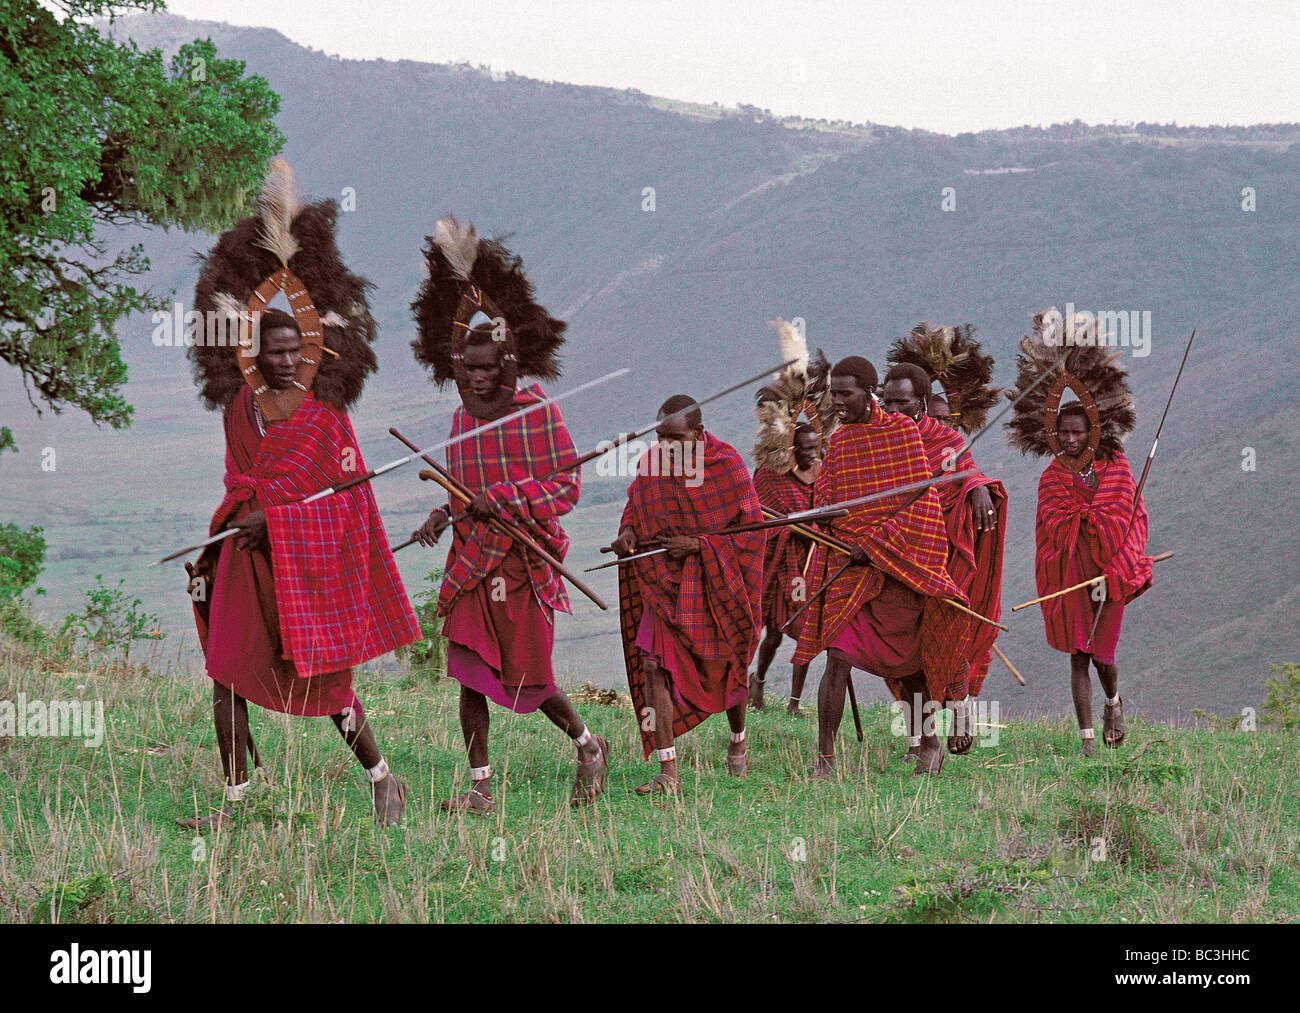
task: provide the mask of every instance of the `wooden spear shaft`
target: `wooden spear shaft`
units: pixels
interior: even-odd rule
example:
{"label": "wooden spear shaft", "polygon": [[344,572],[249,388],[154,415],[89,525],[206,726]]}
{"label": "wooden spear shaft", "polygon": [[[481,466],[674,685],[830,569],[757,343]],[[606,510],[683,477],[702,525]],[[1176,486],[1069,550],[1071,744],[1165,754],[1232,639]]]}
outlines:
{"label": "wooden spear shaft", "polygon": [[[1038,604],[1093,585],[1105,579],[1103,575],[1083,581],[1075,585],[1059,590],[1012,607],[1013,612]],[[1152,557],[1152,562],[1159,562],[1171,558],[1176,554],[1173,550]]]}
{"label": "wooden spear shaft", "polygon": [[1026,684],[1025,680],[1003,652],[994,643],[993,650],[1010,671],[1020,685],[1025,686]]}
{"label": "wooden spear shaft", "polygon": [[[542,560],[552,567],[602,610],[609,610],[606,603],[523,530],[504,518],[494,517],[490,523],[493,527],[509,536],[512,540],[538,555]],[[423,470],[420,474],[421,479],[437,481],[451,495],[465,504],[473,498],[464,486],[434,460],[426,455],[422,455],[423,459],[431,465],[432,470]],[[418,449],[393,427],[389,433],[413,450]]]}

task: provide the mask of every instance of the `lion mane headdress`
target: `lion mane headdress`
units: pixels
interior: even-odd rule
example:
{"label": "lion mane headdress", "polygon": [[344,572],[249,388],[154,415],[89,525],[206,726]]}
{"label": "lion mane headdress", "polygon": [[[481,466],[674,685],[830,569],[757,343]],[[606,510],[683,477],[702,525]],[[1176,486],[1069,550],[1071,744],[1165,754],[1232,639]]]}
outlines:
{"label": "lion mane headdress", "polygon": [[[288,420],[308,392],[345,412],[360,396],[366,377],[378,367],[372,346],[378,331],[366,300],[370,282],[348,270],[341,259],[334,236],[338,205],[329,199],[303,203],[298,196],[291,169],[283,157],[272,159],[258,201],[258,213],[236,223],[201,260],[193,306],[204,319],[204,339],[187,348],[194,376],[207,409],[228,406],[243,384],[248,384],[266,421]],[[269,387],[258,368],[254,330],[277,292],[284,292],[301,334],[301,358],[292,386],[277,392]]]}
{"label": "lion mane headdress", "polygon": [[[419,336],[411,343],[416,359],[433,373],[433,379],[440,387],[454,378],[467,409],[480,418],[511,403],[519,376],[553,379],[560,377],[559,349],[564,341],[565,322],[552,317],[534,298],[533,286],[524,273],[522,261],[498,240],[480,237],[472,225],[462,226],[450,215],[436,223],[433,235],[426,238],[424,253],[427,274],[411,307]],[[487,403],[473,395],[463,357],[470,333],[489,334],[503,345],[501,388]]]}
{"label": "lion mane headdress", "polygon": [[889,363],[906,363],[918,366],[941,387],[954,421],[961,430],[969,434],[983,427],[989,410],[998,401],[1001,389],[992,384],[994,360],[974,338],[972,325],[931,327],[924,323],[918,323],[905,338],[895,339],[887,354]]}
{"label": "lion mane headdress", "polygon": [[803,415],[818,433],[823,455],[831,432],[838,421],[829,390],[830,363],[821,348],[810,358],[806,340],[798,328],[781,317],[769,323],[778,333],[783,361],[797,360],[783,368],[774,380],[758,392],[755,415],[759,422],[758,439],[753,452],[756,463],[780,474],[786,474],[795,467],[793,446],[796,429]]}
{"label": "lion mane headdress", "polygon": [[[1033,317],[1032,333],[1022,339],[1018,356],[1016,387],[1006,394],[1012,401],[1046,373],[1055,373],[1033,388],[1014,408],[1012,418],[1005,425],[1010,443],[1024,454],[1056,457],[1069,471],[1080,472],[1089,467],[1097,454],[1109,457],[1120,453],[1136,422],[1134,402],[1125,371],[1116,364],[1123,353],[1121,349],[1109,350],[1107,336],[1092,315],[1078,312],[1069,321],[1054,307]],[[1087,418],[1089,427],[1089,444],[1075,458],[1063,453],[1057,435],[1057,423],[1065,390],[1073,391]],[[1058,367],[1056,363],[1066,349],[1065,359]]]}

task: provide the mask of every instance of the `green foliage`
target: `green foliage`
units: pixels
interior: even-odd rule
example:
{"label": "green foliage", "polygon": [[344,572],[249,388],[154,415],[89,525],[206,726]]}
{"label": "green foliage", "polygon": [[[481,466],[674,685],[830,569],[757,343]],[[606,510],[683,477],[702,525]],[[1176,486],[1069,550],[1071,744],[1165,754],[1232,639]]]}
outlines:
{"label": "green foliage", "polygon": [[117,588],[105,586],[102,575],[96,575],[96,586],[85,592],[86,602],[81,612],[67,615],[59,631],[60,637],[69,637],[72,646],[88,651],[121,652],[128,661],[132,645],[138,640],[161,640],[167,635],[159,629],[160,622],[157,615],[140,611],[141,601],[138,597],[130,600],[122,589],[125,579],[119,579]]}
{"label": "green foliage", "polygon": [[[42,527],[36,526],[24,530],[11,522],[0,524],[0,598],[14,598],[20,595],[32,585],[42,571],[46,550]],[[42,590],[38,588],[35,593],[42,594]]]}
{"label": "green foliage", "polygon": [[1268,696],[1261,709],[1265,712],[1260,717],[1260,724],[1275,726],[1282,730],[1294,732],[1300,729],[1300,663],[1284,663],[1280,665],[1270,665],[1270,673],[1280,675],[1278,679],[1265,679]]}
{"label": "green foliage", "polygon": [[[23,593],[32,586],[42,570],[46,549],[42,528],[38,526],[22,529],[12,523],[0,524],[0,628],[20,642],[33,647],[42,645],[46,639],[45,631],[32,615],[28,602],[22,598]],[[36,587],[33,594],[44,595],[44,589]]]}
{"label": "green foliage", "polygon": [[117,429],[130,424],[132,410],[120,393],[127,376],[114,328],[126,314],[158,307],[167,301],[135,288],[131,282],[150,268],[139,243],[113,255],[97,234],[100,227],[145,224],[216,230],[248,212],[267,160],[281,148],[284,139],[272,123],[280,101],[260,76],[244,76],[243,62],[219,59],[211,40],[184,44],[167,66],[159,49],[142,52],[131,42],[117,42],[73,18],[112,17],[125,10],[157,11],[161,4],[147,0],[72,0],[62,3],[63,21],[34,0],[0,0],[0,122],[5,136],[23,141],[0,146],[0,358],[19,368],[27,388],[58,414],[68,404]]}
{"label": "green foliage", "polygon": [[111,878],[103,873],[95,873],[77,880],[53,883],[44,891],[31,912],[30,919],[32,923],[71,923],[98,922],[106,901],[113,895]]}
{"label": "green foliage", "polygon": [[425,581],[431,586],[412,597],[412,602],[424,639],[399,650],[399,655],[405,657],[414,669],[436,678],[446,671],[446,642],[441,633],[441,619],[436,612],[439,590],[444,574],[443,568],[438,567],[426,574]]}
{"label": "green foliage", "polygon": [[1052,863],[1049,859],[1044,861],[1021,860],[1004,864],[980,863],[976,865],[945,863],[906,876],[902,885],[896,888],[898,906],[912,919],[928,922],[938,922],[966,920],[1006,910],[1009,902],[1048,882],[1052,875]]}

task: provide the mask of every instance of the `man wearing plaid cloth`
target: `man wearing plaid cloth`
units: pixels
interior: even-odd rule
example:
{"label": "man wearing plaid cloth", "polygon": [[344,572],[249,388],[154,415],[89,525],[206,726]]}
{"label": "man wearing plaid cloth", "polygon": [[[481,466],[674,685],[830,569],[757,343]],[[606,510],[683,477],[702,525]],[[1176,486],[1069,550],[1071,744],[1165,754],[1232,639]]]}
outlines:
{"label": "man wearing plaid cloth", "polygon": [[[249,783],[247,752],[260,764],[250,736],[247,703],[294,715],[330,716],[365,769],[372,786],[375,820],[381,824],[401,822],[407,788],[389,771],[352,682],[352,666],[420,639],[419,627],[403,589],[368,482],[310,504],[303,498],[366,471],[350,422],[342,410],[308,391],[287,421],[266,422],[248,385],[225,407],[226,494],[211,521],[211,534],[233,526],[242,533],[209,547],[189,572],[205,592],[193,594],[208,674],[214,683],[214,720],[227,783],[225,807],[212,815],[177,821],[189,829],[205,829],[232,817]],[[301,330],[293,317],[275,309],[263,313],[257,365],[269,388],[279,392],[293,385],[301,356]]]}
{"label": "man wearing plaid cloth", "polygon": [[[810,602],[793,661],[806,664],[824,649],[829,657],[818,700],[818,760],[814,777],[829,778],[834,765],[834,745],[852,667],[860,668],[886,678],[902,679],[907,695],[922,694],[926,717],[915,773],[938,773],[945,754],[934,732],[932,710],[949,702],[966,702],[968,668],[964,651],[969,632],[968,617],[940,603],[946,597],[966,605],[968,601],[946,571],[948,544],[937,490],[931,488],[904,509],[910,493],[860,506],[830,523],[833,534],[855,546],[849,568],[822,592],[822,587],[844,563],[818,544],[809,569]],[[866,359],[855,356],[840,361],[831,373],[831,393],[842,424],[833,433],[813,492],[816,505],[840,502],[931,478],[930,470],[916,425],[902,416],[884,413],[875,400],[876,370]],[[949,751],[962,754],[970,749],[969,718],[959,709],[957,726],[948,741]]]}
{"label": "man wearing plaid cloth", "polygon": [[731,525],[761,520],[761,506],[746,464],[734,448],[704,431],[699,406],[687,395],[674,395],[660,407],[656,444],[640,459],[613,549],[621,557],[655,545],[667,551],[633,560],[619,567],[621,624],[626,668],[645,758],[655,751],[661,770],[635,791],[641,794],[678,794],[682,783],[677,771],[675,739],[714,713],[726,711],[732,734],[724,763],[728,773],[738,777],[746,772],[745,713],[748,696],[748,668],[758,639],[765,532],[713,534]]}
{"label": "man wearing plaid cloth", "polygon": [[[981,473],[956,426],[943,425],[928,409],[935,402],[928,373],[915,363],[905,362],[893,364],[885,374],[881,402],[884,411],[911,419],[918,428],[932,475],[937,477],[949,470],[974,472],[961,481],[937,485],[949,546],[947,569],[954,582],[965,591],[973,609],[995,620],[1000,617],[1002,569],[1007,500],[1004,484]],[[988,673],[998,629],[990,623],[974,624],[968,646],[970,698],[977,698]],[[900,680],[885,680],[894,697],[910,709],[917,699],[904,696]],[[920,738],[913,729],[908,755],[917,755]]]}
{"label": "man wearing plaid cloth", "polygon": [[[610,753],[606,740],[590,732],[565,693],[556,686],[552,669],[555,612],[572,612],[567,592],[553,568],[489,522],[498,513],[520,525],[555,558],[563,559],[570,541],[557,519],[577,505],[581,474],[576,467],[542,479],[577,456],[558,407],[553,404],[448,448],[448,470],[461,485],[476,493],[466,509],[467,517],[455,523],[438,604],[448,642],[448,674],[461,683],[459,714],[470,765],[471,787],[466,793],[441,803],[443,811],[489,813],[495,809],[487,747],[490,720],[488,699],[516,713],[541,712],[575,742],[577,749],[577,772],[570,802],[592,802],[603,791]],[[514,396],[503,397],[502,343],[494,340],[489,326],[469,332],[463,356],[469,387],[453,419],[453,437],[546,399],[540,384],[510,386]],[[449,523],[449,507],[435,509],[414,537],[430,547]],[[470,413],[470,403],[486,417]]]}
{"label": "man wearing plaid cloth", "polygon": [[[810,557],[811,542],[790,527],[782,526],[767,531],[762,598],[762,616],[765,635],[758,649],[756,670],[751,688],[751,704],[758,710],[764,710],[764,687],[767,672],[784,637],[783,628],[804,599],[804,568]],[[821,462],[819,434],[809,422],[796,423],[791,451],[795,462],[790,471],[781,473],[762,463],[753,472],[754,486],[763,506],[782,514],[808,510],[813,506],[813,484]],[[799,704],[807,674],[808,664],[793,666],[788,713],[799,714]],[[802,621],[801,616],[788,634],[796,640]]]}

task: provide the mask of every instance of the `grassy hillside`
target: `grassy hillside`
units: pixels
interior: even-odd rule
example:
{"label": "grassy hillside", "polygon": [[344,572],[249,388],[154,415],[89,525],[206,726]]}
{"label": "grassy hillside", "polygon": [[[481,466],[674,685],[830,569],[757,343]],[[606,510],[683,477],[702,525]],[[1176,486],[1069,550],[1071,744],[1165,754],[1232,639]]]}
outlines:
{"label": "grassy hillside", "polygon": [[[951,137],[879,126],[778,121],[754,111],[681,106],[637,93],[546,83],[459,66],[340,60],[296,45],[277,33],[160,17],[121,19],[115,28],[164,49],[210,33],[223,54],[243,59],[284,97],[279,124],[305,191],[329,197],[355,190],[356,209],[340,218],[346,260],[374,282],[380,368],[352,417],[369,462],[399,454],[388,426],[430,439],[446,431],[455,395],[437,394],[411,359],[408,305],[419,279],[419,247],[436,218],[451,209],[489,232],[511,232],[546,305],[570,322],[561,389],[625,364],[635,372],[564,410],[581,446],[646,421],[669,393],[715,391],[777,359],[769,318],[803,316],[812,345],[882,361],[887,343],[919,320],[973,323],[997,359],[997,380],[1011,382],[1014,350],[1032,312],[1071,301],[1079,308],[1151,310],[1151,355],[1126,358],[1140,412],[1129,453],[1140,469],[1190,329],[1199,333],[1146,493],[1153,551],[1177,550],[1157,571],[1156,588],[1128,610],[1119,660],[1126,696],[1156,718],[1181,717],[1198,706],[1227,714],[1259,703],[1258,678],[1270,662],[1300,658],[1300,534],[1276,512],[1300,496],[1300,433],[1284,412],[1300,382],[1292,304],[1300,206],[1300,124],[1218,128],[1061,125]],[[97,573],[124,578],[178,641],[191,627],[181,567],[144,568],[161,550],[195,541],[221,493],[220,420],[199,410],[181,350],[153,347],[149,320],[133,319],[121,329],[137,423],[127,432],[100,432],[80,417],[34,417],[12,372],[0,372],[0,397],[22,453],[0,457],[0,517],[47,527],[47,616],[60,618]],[[997,669],[989,684],[1016,715],[1068,710],[1067,664],[1044,644],[1040,618],[1033,610],[1010,617],[1000,644],[1029,680],[1023,690]],[[1008,605],[1032,597],[1033,510],[1039,463],[1018,457],[995,431],[976,446],[976,461],[1006,483],[1011,499],[1003,596]],[[581,600],[558,628],[558,664],[580,680],[616,687],[622,680],[615,620]],[[617,483],[588,474],[588,495],[570,521],[575,566],[593,565],[613,531]],[[196,273],[190,255],[212,239],[173,233],[141,235],[154,264],[149,284],[188,300]],[[433,503],[411,473],[384,478],[375,489],[393,540],[402,540]],[[749,397],[738,395],[706,410],[708,428],[745,451],[754,443]],[[397,558],[409,589],[443,556],[410,549]],[[592,584],[614,601],[612,570]],[[940,210],[943,188],[955,188],[956,210]],[[57,451],[57,470],[43,471],[44,447]],[[1256,210],[1242,211],[1242,188],[1255,190]],[[655,188],[655,211],[642,211],[644,188]],[[1244,449],[1255,450],[1256,471],[1241,470]]]}
{"label": "grassy hillside", "polygon": [[1085,761],[1069,722],[1007,719],[997,741],[948,759],[939,778],[914,778],[883,706],[865,711],[866,745],[857,747],[847,718],[839,749],[845,772],[831,784],[807,782],[816,720],[767,712],[751,720],[751,775],[735,781],[721,773],[726,724],[715,718],[681,741],[685,799],[652,803],[630,792],[655,769],[640,760],[627,701],[604,706],[590,693],[578,705],[590,727],[609,737],[614,755],[607,794],[590,810],[570,810],[571,749],[540,715],[512,719],[494,708],[491,746],[499,810],[491,818],[448,817],[435,804],[465,787],[466,769],[456,721],[456,684],[408,672],[363,672],[357,680],[388,760],[410,786],[407,816],[401,828],[376,829],[361,773],[328,721],[255,713],[254,732],[267,772],[233,830],[203,837],[174,826],[173,817],[205,811],[221,797],[206,678],[101,665],[62,668],[6,645],[0,651],[0,699],[103,700],[108,732],[99,749],[70,738],[0,738],[0,920],[77,922],[512,921],[571,922],[1003,921],[1074,922],[1294,921],[1300,908],[1300,776],[1293,761],[1294,734],[1189,729],[1131,720],[1128,745]]}

